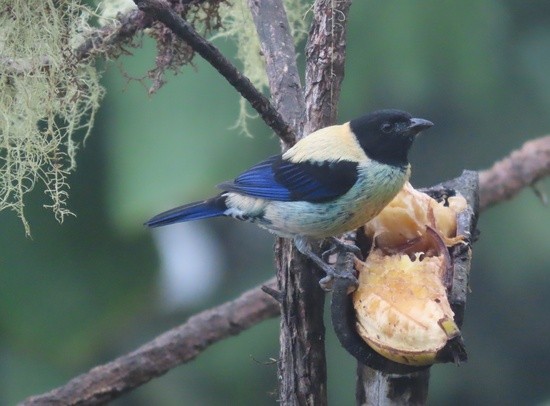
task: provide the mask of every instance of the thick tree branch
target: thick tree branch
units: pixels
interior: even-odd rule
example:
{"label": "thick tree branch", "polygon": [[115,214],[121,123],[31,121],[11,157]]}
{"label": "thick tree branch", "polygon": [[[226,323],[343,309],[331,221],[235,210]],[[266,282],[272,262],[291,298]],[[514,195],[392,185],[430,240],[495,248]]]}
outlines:
{"label": "thick tree branch", "polygon": [[524,188],[532,185],[544,177],[550,175],[550,136],[547,136],[526,142],[522,147],[496,163],[490,169],[484,170],[479,172],[480,184],[480,211],[505,200],[511,199]]}
{"label": "thick tree branch", "polygon": [[181,39],[187,43],[202,57],[207,61],[246,99],[265,121],[285,143],[293,143],[292,129],[283,119],[277,110],[273,107],[268,99],[254,87],[250,80],[240,73],[230,61],[213,45],[197,33],[192,26],[178,15],[166,0],[134,0],[138,7],[154,19],[163,23]]}
{"label": "thick tree branch", "polygon": [[[272,100],[275,106],[282,116],[292,127],[296,136],[294,141],[300,139],[302,135],[304,124],[305,103],[296,62],[296,55],[293,38],[290,32],[289,24],[282,0],[248,0],[249,5],[260,41],[262,52],[266,62],[266,68]],[[284,148],[291,146],[287,144]]]}
{"label": "thick tree branch", "polygon": [[[279,287],[284,296],[282,303],[281,336],[281,354],[279,362],[280,400],[281,404],[326,404],[326,365],[324,347],[325,330],[323,321],[324,295],[318,285],[319,275],[293,248],[291,242],[279,239],[276,246],[276,253]],[[307,58],[306,89],[308,89],[305,108],[308,113],[304,136],[317,129],[334,123],[345,57],[345,20],[351,1],[316,1],[314,8],[314,15],[306,52]],[[271,93],[277,107],[287,121],[293,123],[299,140],[303,128],[304,97],[301,92],[294,48],[282,0],[248,0],[265,57]],[[318,114],[319,106],[324,104],[323,114]]]}
{"label": "thick tree branch", "polygon": [[[66,384],[47,393],[26,399],[20,405],[52,405],[101,404],[114,399],[179,365],[190,361],[211,345],[225,338],[236,335],[254,325],[279,313],[279,304],[270,296],[261,290],[260,286],[246,292],[234,300],[192,316],[186,323],[167,332],[129,354],[120,357],[109,363],[93,368],[88,372],[74,378]],[[264,284],[272,290],[276,285],[275,277]]]}
{"label": "thick tree branch", "polygon": [[316,0],[313,9],[313,20],[306,47],[306,65],[305,82],[306,114],[307,122],[305,133],[310,133],[315,130],[335,123],[337,116],[337,107],[340,95],[341,86],[344,76],[344,71],[346,51],[346,32],[348,13],[352,0]]}
{"label": "thick tree branch", "polygon": [[[278,238],[276,246],[277,276],[280,290],[282,294],[281,309],[280,353],[278,365],[279,393],[279,402],[284,405],[326,405],[326,365],[324,343],[325,329],[323,319],[324,294],[318,285],[319,277],[312,267],[295,251],[290,241]],[[266,67],[272,98],[275,105],[286,121],[292,124],[298,139],[303,136],[305,102],[296,65],[296,55],[287,17],[282,0],[249,0],[249,4],[266,62]],[[290,146],[283,144],[283,149]]]}
{"label": "thick tree branch", "polygon": [[[320,277],[318,271],[304,260],[289,241],[279,239],[276,248],[278,276],[281,291],[285,294],[282,309],[281,332],[281,357],[279,366],[280,384],[280,402],[285,405],[327,405],[327,394],[325,347],[325,329],[323,320],[325,296],[318,284]],[[339,95],[345,57],[345,20],[341,25],[337,25],[333,16],[337,14],[346,16],[351,1],[321,1],[317,0],[314,6],[313,19],[306,49],[306,70],[305,97],[306,121],[303,134],[306,135],[320,128],[334,123],[336,118],[336,106]],[[273,68],[274,81],[277,85],[277,70]],[[326,58],[327,51],[331,58]],[[294,88],[287,87],[287,92]],[[338,10],[331,9],[334,5]],[[336,70],[339,74],[333,75]]]}

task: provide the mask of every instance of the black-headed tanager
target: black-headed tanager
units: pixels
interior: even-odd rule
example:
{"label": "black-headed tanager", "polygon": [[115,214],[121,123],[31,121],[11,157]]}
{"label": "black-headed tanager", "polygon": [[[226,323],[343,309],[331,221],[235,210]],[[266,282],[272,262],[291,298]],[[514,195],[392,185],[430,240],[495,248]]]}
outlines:
{"label": "black-headed tanager", "polygon": [[311,242],[328,238],[342,247],[346,246],[334,237],[362,226],[380,212],[402,188],[410,176],[410,165],[408,161],[408,152],[417,134],[433,125],[431,121],[413,117],[407,112],[389,109],[376,111],[346,123],[323,128],[308,135],[284,153],[270,157],[247,170],[232,181],[225,182],[217,186],[224,192],[207,200],[184,205],[156,215],[145,223],[149,228],[212,217],[224,216],[254,223],[282,237],[293,238],[297,249],[312,260],[326,273],[329,279],[335,274],[334,269],[313,252]]}

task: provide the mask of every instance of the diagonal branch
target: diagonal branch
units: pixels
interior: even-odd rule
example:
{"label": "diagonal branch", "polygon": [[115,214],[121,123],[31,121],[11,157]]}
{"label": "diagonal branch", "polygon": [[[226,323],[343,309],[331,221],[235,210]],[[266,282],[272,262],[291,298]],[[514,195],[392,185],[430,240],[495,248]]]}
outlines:
{"label": "diagonal branch", "polygon": [[212,44],[197,33],[192,26],[175,12],[165,0],[134,0],[140,10],[146,13],[154,19],[163,23],[179,37],[187,43],[208,62],[249,102],[262,118],[285,143],[292,143],[293,137],[292,128],[288,125],[266,97],[254,87],[250,80],[240,73],[234,65]]}
{"label": "diagonal branch", "polygon": [[[47,393],[29,398],[22,402],[21,406],[38,405],[51,405],[102,404],[144,384],[153,378],[160,376],[177,366],[190,361],[211,345],[225,338],[235,335],[266,319],[276,316],[279,312],[279,305],[272,297],[262,291],[262,287],[256,287],[242,294],[239,298],[192,316],[186,323],[163,334],[129,354],[120,357],[109,363],[93,368],[88,372],[74,378],[66,384]],[[267,289],[272,289],[276,286],[275,278],[265,282]]]}
{"label": "diagonal branch", "polygon": [[505,200],[511,199],[524,188],[532,185],[544,177],[550,175],[550,135],[526,142],[522,147],[496,163],[490,169],[484,170],[479,172],[480,182],[480,210],[483,210]]}

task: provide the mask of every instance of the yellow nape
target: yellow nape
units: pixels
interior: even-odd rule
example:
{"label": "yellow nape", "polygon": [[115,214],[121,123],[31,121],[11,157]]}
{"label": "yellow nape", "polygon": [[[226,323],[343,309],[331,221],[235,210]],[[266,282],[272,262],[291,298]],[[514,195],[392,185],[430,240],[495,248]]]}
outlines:
{"label": "yellow nape", "polygon": [[349,123],[344,124],[326,127],[316,131],[308,135],[283,154],[283,158],[295,163],[306,161],[321,162],[329,161],[346,160],[354,162],[365,162],[368,158],[350,128]]}

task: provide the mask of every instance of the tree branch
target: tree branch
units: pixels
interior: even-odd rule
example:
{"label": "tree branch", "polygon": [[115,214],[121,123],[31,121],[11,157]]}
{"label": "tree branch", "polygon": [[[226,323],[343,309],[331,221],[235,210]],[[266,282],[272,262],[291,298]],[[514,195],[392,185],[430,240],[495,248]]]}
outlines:
{"label": "tree branch", "polygon": [[116,51],[116,55],[112,55],[113,49],[121,49],[122,44],[131,43],[136,34],[151,26],[152,20],[148,15],[136,9],[118,15],[117,23],[108,24],[91,32],[88,37],[75,51],[75,56],[78,61],[84,60],[93,56],[98,55],[117,56],[121,51]]}
{"label": "tree branch", "polygon": [[[280,290],[286,295],[282,308],[281,333],[281,357],[279,367],[281,383],[279,390],[281,403],[287,405],[327,405],[327,383],[325,349],[325,329],[323,320],[325,296],[318,283],[321,276],[316,268],[310,264],[297,252],[289,241],[278,239],[276,246],[276,257]],[[335,23],[334,15],[346,15],[351,1],[342,1],[316,0],[313,10],[313,19],[306,48],[306,69],[305,98],[306,120],[303,133],[308,134],[320,128],[333,124],[336,119],[336,107],[343,75],[345,56],[345,20],[340,26]]]}
{"label": "tree branch", "polygon": [[313,9],[313,20],[306,47],[306,70],[305,77],[306,85],[305,89],[307,125],[304,133],[310,133],[315,130],[335,123],[337,116],[337,107],[340,95],[341,86],[344,76],[346,49],[346,32],[348,12],[352,2],[351,0],[316,0]]}
{"label": "tree branch", "polygon": [[[248,0],[249,7],[254,21],[266,63],[266,68],[272,100],[275,106],[282,116],[292,127],[296,136],[294,142],[302,137],[304,122],[305,103],[296,62],[296,55],[293,38],[290,32],[289,24],[282,0]],[[287,144],[284,148],[291,146]]]}
{"label": "tree branch", "polygon": [[496,163],[490,169],[484,170],[479,172],[480,184],[480,210],[483,210],[505,200],[511,199],[524,188],[532,185],[544,177],[550,175],[550,136],[547,136],[526,142],[522,147]]}
{"label": "tree branch", "polygon": [[[78,61],[98,55],[103,55],[109,57],[119,57],[121,49],[123,45],[132,43],[135,36],[146,28],[150,28],[153,22],[152,17],[136,8],[123,13],[118,14],[115,23],[111,23],[92,31],[87,35],[87,39],[75,50],[75,55]],[[177,12],[185,14],[193,7],[206,2],[206,0],[171,0],[170,6]],[[224,0],[209,0],[208,4],[219,3]]]}
{"label": "tree branch", "polygon": [[[192,316],[186,323],[163,334],[129,354],[120,357],[109,363],[93,368],[88,372],[74,378],[63,386],[41,395],[28,398],[21,403],[22,406],[37,405],[52,405],[101,404],[114,399],[179,365],[190,361],[211,345],[225,338],[236,335],[254,325],[279,313],[279,304],[270,296],[262,291],[260,286],[246,292],[234,300]],[[264,283],[270,290],[276,286],[275,277]]]}
{"label": "tree branch", "polygon": [[[275,254],[277,265],[277,277],[282,298],[281,306],[280,355],[278,365],[279,393],[279,402],[284,405],[322,405],[327,403],[326,391],[325,329],[323,320],[324,292],[319,288],[317,271],[295,251],[291,241],[279,238],[276,243]],[[262,51],[266,61],[266,67],[272,98],[275,105],[287,122],[292,123],[298,140],[303,136],[305,103],[296,63],[296,55],[287,17],[282,0],[248,0],[249,5],[260,41]],[[283,144],[283,149],[290,146]]]}
{"label": "tree branch", "polygon": [[[345,20],[351,1],[315,1],[313,20],[307,47],[306,100],[301,92],[294,48],[285,11],[281,0],[248,0],[265,57],[271,93],[277,107],[287,121],[294,124],[297,138],[301,138],[304,122],[304,106],[308,114],[304,134],[308,134],[317,129],[334,123],[336,118],[336,106],[339,95],[345,57]],[[323,313],[325,296],[318,284],[320,277],[317,270],[295,251],[290,241],[278,239],[276,246],[277,273],[280,289],[283,295],[280,342],[281,350],[279,363],[280,395],[279,401],[283,404],[326,404],[326,365],[324,343],[325,329],[323,319]],[[322,114],[317,114],[319,105],[324,105]],[[337,23],[335,15],[343,18]]]}
{"label": "tree branch", "polygon": [[293,143],[292,128],[288,125],[266,97],[254,87],[250,80],[240,73],[222,53],[213,45],[197,33],[192,26],[175,12],[165,0],[134,0],[140,10],[146,13],[154,19],[160,21],[190,46],[216,69],[252,106],[262,118],[285,143]]}

